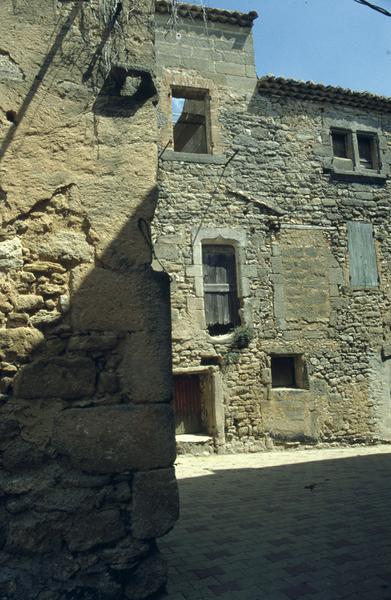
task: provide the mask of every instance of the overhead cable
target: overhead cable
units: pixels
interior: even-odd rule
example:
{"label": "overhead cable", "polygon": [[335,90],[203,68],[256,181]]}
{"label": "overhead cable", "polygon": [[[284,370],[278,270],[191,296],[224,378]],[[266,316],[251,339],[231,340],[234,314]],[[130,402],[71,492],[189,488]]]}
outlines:
{"label": "overhead cable", "polygon": [[380,6],[373,4],[367,0],[353,0],[358,3],[366,6],[386,16],[391,17],[391,12]]}

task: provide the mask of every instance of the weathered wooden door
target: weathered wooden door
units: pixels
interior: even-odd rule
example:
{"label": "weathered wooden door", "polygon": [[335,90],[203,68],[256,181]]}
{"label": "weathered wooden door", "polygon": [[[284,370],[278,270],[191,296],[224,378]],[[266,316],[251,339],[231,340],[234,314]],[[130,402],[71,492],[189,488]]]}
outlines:
{"label": "weathered wooden door", "polygon": [[179,375],[174,377],[174,409],[176,425],[176,433],[179,434],[201,433],[203,429],[202,425],[201,408],[201,393],[199,376],[195,375]]}

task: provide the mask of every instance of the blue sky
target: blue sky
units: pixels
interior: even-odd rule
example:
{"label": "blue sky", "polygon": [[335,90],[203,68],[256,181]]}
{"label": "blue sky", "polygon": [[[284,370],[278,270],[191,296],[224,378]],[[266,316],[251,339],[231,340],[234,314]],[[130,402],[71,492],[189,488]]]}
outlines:
{"label": "blue sky", "polygon": [[[253,30],[255,45],[257,71],[259,76],[271,73],[275,75],[346,87],[356,90],[366,90],[374,93],[391,96],[391,19],[351,0],[204,0],[206,6],[245,11],[256,10],[259,15]],[[391,11],[391,0],[371,0],[375,3]]]}

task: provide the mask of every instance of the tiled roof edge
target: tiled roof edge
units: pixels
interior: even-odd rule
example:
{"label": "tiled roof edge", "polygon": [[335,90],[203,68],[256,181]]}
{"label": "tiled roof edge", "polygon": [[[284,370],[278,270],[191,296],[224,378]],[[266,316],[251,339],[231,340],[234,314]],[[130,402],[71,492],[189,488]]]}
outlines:
{"label": "tiled roof edge", "polygon": [[[183,3],[177,3],[177,11],[180,16],[204,20],[204,14],[209,21],[237,25],[243,27],[252,27],[254,21],[258,16],[257,12],[253,11],[248,13],[244,13],[237,11],[231,11],[220,9],[205,7],[205,14],[202,6]],[[168,0],[156,0],[155,5],[156,12],[172,14],[172,3]]]}
{"label": "tiled roof edge", "polygon": [[326,102],[354,107],[357,108],[391,112],[391,97],[387,97],[373,94],[368,92],[363,92],[353,91],[349,89],[314,83],[310,81],[305,82],[303,81],[268,75],[258,80],[258,90],[260,94],[265,94],[277,96],[288,96],[298,100],[306,100],[320,102]]}

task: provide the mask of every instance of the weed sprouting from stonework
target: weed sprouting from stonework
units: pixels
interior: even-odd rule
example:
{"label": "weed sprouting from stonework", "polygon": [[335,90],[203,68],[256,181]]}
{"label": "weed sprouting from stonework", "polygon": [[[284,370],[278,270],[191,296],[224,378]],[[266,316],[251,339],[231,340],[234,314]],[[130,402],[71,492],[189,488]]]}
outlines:
{"label": "weed sprouting from stonework", "polygon": [[[114,29],[117,25],[115,17],[121,11],[122,5],[121,0],[99,0],[99,17],[106,29],[112,21]],[[103,48],[102,55],[102,60],[104,69],[107,75],[109,73],[112,67],[112,62],[111,58],[112,54],[111,40],[110,36]]]}

